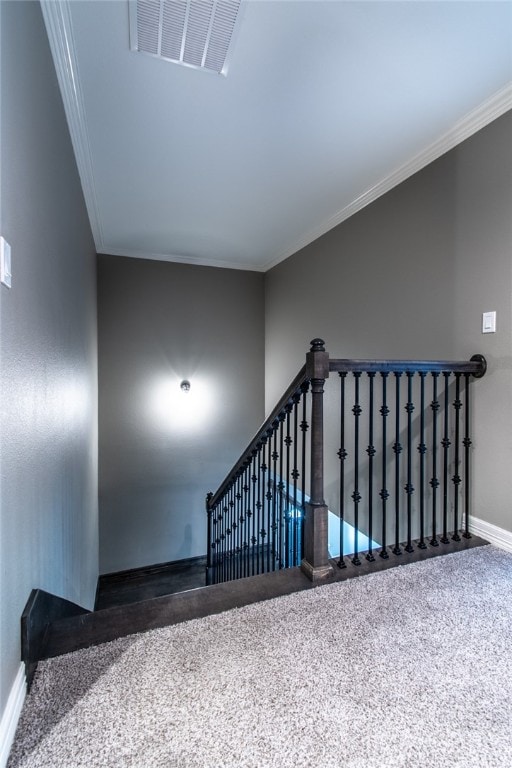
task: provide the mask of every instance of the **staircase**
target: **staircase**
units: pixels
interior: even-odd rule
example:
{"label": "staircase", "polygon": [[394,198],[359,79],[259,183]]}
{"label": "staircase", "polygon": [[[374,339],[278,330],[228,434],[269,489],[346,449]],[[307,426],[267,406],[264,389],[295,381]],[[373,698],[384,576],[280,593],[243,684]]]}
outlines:
{"label": "staircase", "polygon": [[[486,363],[482,355],[474,355],[470,361],[349,360],[329,358],[322,339],[313,339],[304,366],[216,492],[207,496],[208,538],[208,583],[219,583],[299,565],[313,582],[333,578],[333,570],[362,565],[363,559],[371,563],[470,538],[469,521],[471,495],[471,390],[475,380],[485,375]],[[329,548],[329,515],[338,516],[338,555],[335,563]],[[330,406],[324,410],[324,397]]]}
{"label": "staircase", "polygon": [[[22,655],[29,683],[40,660],[144,631],[202,617],[315,586],[486,544],[468,531],[471,500],[471,387],[486,371],[485,359],[477,354],[468,361],[379,361],[330,359],[320,338],[313,340],[306,363],[218,489],[207,496],[207,586],[90,611],[42,591],[33,590],[22,617]],[[331,373],[338,373],[338,392],[329,392],[325,384]],[[329,408],[324,421],[324,393],[327,389]]]}

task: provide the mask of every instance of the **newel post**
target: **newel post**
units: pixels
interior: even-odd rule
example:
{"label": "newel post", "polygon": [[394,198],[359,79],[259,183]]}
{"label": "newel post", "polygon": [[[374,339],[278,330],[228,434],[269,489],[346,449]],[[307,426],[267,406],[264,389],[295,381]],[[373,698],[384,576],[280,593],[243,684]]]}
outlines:
{"label": "newel post", "polygon": [[212,576],[213,578],[212,569],[212,530],[213,526],[212,525],[213,511],[211,507],[211,500],[213,497],[213,493],[209,492],[206,497],[207,528],[207,551],[206,574],[206,585],[208,586],[213,583]]}
{"label": "newel post", "polygon": [[328,510],[324,498],[324,432],[323,403],[324,383],[329,374],[329,357],[325,349],[323,339],[314,339],[311,343],[311,348],[306,357],[306,373],[311,383],[311,478],[310,501],[306,505],[306,513],[304,523],[304,558],[301,564],[302,571],[313,581],[320,581],[330,577],[333,570],[328,558]]}

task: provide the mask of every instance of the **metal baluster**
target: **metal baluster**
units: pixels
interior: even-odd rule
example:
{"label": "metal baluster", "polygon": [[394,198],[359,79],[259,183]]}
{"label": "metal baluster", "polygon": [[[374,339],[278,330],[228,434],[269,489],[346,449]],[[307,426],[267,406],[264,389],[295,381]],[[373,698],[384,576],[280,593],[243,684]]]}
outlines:
{"label": "metal baluster", "polygon": [[247,501],[247,485],[246,481],[247,471],[247,462],[245,462],[242,469],[241,478],[241,486],[240,484],[242,498],[241,503],[241,514],[239,523],[240,537],[240,577],[243,578],[246,574],[245,570],[246,562],[246,549],[245,545],[246,541],[246,523]]}
{"label": "metal baluster", "polygon": [[228,513],[228,505],[227,507],[229,489],[227,489],[224,498],[224,503],[222,509],[222,524],[221,528],[222,532],[221,534],[222,548],[222,576],[221,581],[223,582],[227,580],[227,559],[226,552],[227,546],[226,533]]}
{"label": "metal baluster", "polygon": [[291,549],[292,543],[291,530],[292,518],[290,514],[289,482],[291,469],[290,457],[292,440],[290,433],[290,416],[293,405],[289,403],[285,406],[286,416],[286,436],[285,440],[286,450],[286,487],[285,491],[286,495],[286,517],[285,540],[285,559],[287,569],[291,564]]}
{"label": "metal baluster", "polygon": [[262,439],[263,444],[262,449],[262,463],[261,468],[262,472],[261,483],[261,502],[262,506],[261,515],[262,524],[261,529],[261,572],[266,574],[267,570],[268,538],[269,538],[268,523],[268,490],[269,468],[267,461],[268,437],[268,432]]}
{"label": "metal baluster", "polygon": [[243,577],[247,577],[249,574],[249,553],[250,531],[250,518],[249,514],[250,510],[250,459],[248,459],[245,464],[243,479],[243,485],[244,501],[243,506],[244,510],[242,524],[243,522],[243,538],[242,542],[243,558]]}
{"label": "metal baluster", "polygon": [[235,553],[234,559],[235,561],[235,565],[234,570],[236,579],[240,578],[240,555],[241,551],[240,540],[240,533],[241,527],[239,522],[241,514],[241,500],[242,496],[241,491],[241,471],[237,471],[235,494],[235,512],[233,526],[233,533]]}
{"label": "metal baluster", "polygon": [[309,381],[305,381],[301,387],[302,401],[302,420],[300,425],[302,436],[301,457],[302,455],[302,499],[300,521],[299,550],[299,563],[301,562],[303,555],[304,548],[303,544],[304,530],[304,519],[306,507],[306,449],[307,433],[309,426],[307,419],[307,394],[309,390]]}
{"label": "metal baluster", "polygon": [[222,532],[223,550],[223,568],[222,566],[223,573],[222,580],[223,582],[228,580],[228,537],[227,533],[229,514],[229,486],[226,491],[223,509]]}
{"label": "metal baluster", "polygon": [[257,461],[258,452],[256,448],[252,452],[252,460],[251,464],[252,472],[251,478],[252,488],[252,499],[251,516],[252,520],[251,553],[252,562],[251,567],[252,575],[256,575],[257,565],[257,547],[258,539],[256,533],[258,529],[257,498],[257,482],[258,478],[257,467]]}
{"label": "metal baluster", "polygon": [[437,424],[439,405],[437,388],[439,372],[432,372],[433,388],[433,397],[431,407],[433,415],[432,428],[432,476],[430,483],[432,490],[432,537],[430,541],[431,546],[439,547],[439,542],[437,539],[437,494],[439,486],[439,480],[437,477]]}
{"label": "metal baluster", "polygon": [[449,382],[450,372],[443,371],[444,383],[444,435],[441,443],[443,448],[443,533],[440,539],[441,543],[445,544],[449,543],[448,534],[448,492],[449,482],[448,477],[449,455],[449,448],[451,444],[449,437]]}
{"label": "metal baluster", "polygon": [[455,454],[454,458],[455,466],[454,475],[452,479],[454,486],[454,520],[452,541],[462,541],[458,531],[459,529],[458,513],[459,505],[459,490],[461,482],[461,478],[459,472],[459,465],[460,419],[460,410],[462,406],[460,398],[460,373],[455,373],[456,388],[454,405],[455,415]]}
{"label": "metal baluster", "polygon": [[382,384],[382,405],[380,409],[380,413],[382,417],[382,487],[380,492],[380,496],[382,501],[382,547],[379,556],[383,559],[389,559],[389,554],[387,548],[387,533],[386,529],[387,521],[387,501],[389,497],[389,493],[387,489],[387,420],[389,413],[389,409],[387,405],[387,384],[388,372],[382,370],[381,374]]}
{"label": "metal baluster", "polygon": [[223,548],[222,535],[222,529],[223,509],[222,502],[220,499],[219,502],[217,516],[217,539],[216,537],[217,549],[216,547],[217,554],[216,583],[220,583],[222,580],[222,552]]}
{"label": "metal baluster", "polygon": [[359,383],[361,372],[354,372],[355,396],[355,403],[352,409],[355,421],[354,424],[354,490],[352,496],[354,507],[354,553],[351,562],[357,566],[362,565],[358,555],[359,543],[359,504],[361,500],[361,496],[359,492],[359,421],[362,409],[359,403]]}
{"label": "metal baluster", "polygon": [[418,450],[420,454],[420,539],[417,547],[424,550],[427,546],[424,539],[425,529],[425,456],[426,452],[425,435],[425,372],[420,372],[420,442],[418,446]]}
{"label": "metal baluster", "polygon": [[240,472],[238,471],[236,475],[234,490],[234,496],[233,519],[232,527],[233,553],[233,579],[239,579],[239,526],[238,521],[240,513],[240,500],[241,496],[240,491]]}
{"label": "metal baluster", "polygon": [[233,567],[233,541],[232,528],[234,505],[234,484],[235,480],[232,479],[229,494],[228,517],[226,534],[227,550],[227,580],[233,580],[233,575],[232,571]]}
{"label": "metal baluster", "polygon": [[345,446],[345,390],[346,372],[339,372],[340,382],[340,448],[337,454],[340,460],[339,518],[340,522],[339,542],[340,550],[339,559],[337,564],[339,568],[345,568],[346,564],[344,560],[344,530],[345,508],[345,461],[348,455]]}
{"label": "metal baluster", "polygon": [[272,529],[272,499],[270,473],[270,469],[272,465],[272,428],[267,431],[267,466],[265,486],[266,512],[266,529],[267,533],[266,540],[266,571],[271,572],[271,551]]}
{"label": "metal baluster", "polygon": [[235,521],[236,525],[236,547],[237,551],[236,560],[236,565],[237,579],[241,579],[243,575],[243,552],[242,543],[244,515],[244,481],[244,466],[242,465],[238,471],[237,494],[237,512]]}
{"label": "metal baluster", "polygon": [[298,479],[299,475],[298,466],[298,405],[300,398],[300,394],[296,393],[293,397],[293,402],[294,406],[293,411],[293,468],[292,472],[293,484],[293,566],[301,565],[298,556],[298,549],[299,535],[298,526],[299,524],[297,512],[297,501]]}
{"label": "metal baluster", "polygon": [[252,544],[251,540],[252,534],[253,517],[252,496],[252,485],[253,463],[253,456],[251,455],[248,460],[246,481],[247,485],[247,501],[246,524],[246,541],[247,545],[246,556],[246,576],[251,576],[251,564]]}
{"label": "metal baluster", "polygon": [[216,583],[221,583],[223,580],[223,542],[222,538],[223,530],[223,501],[219,499],[219,503],[217,509],[217,517],[218,521],[217,528],[217,565],[216,572],[217,576]]}
{"label": "metal baluster", "polygon": [[465,496],[464,527],[463,538],[472,538],[469,529],[470,493],[470,449],[472,442],[470,438],[470,374],[464,374],[465,380],[465,434],[463,442],[465,457],[465,469],[464,474]]}
{"label": "metal baluster", "polygon": [[238,472],[234,479],[232,494],[231,535],[230,533],[231,542],[230,548],[231,554],[231,578],[232,580],[237,578],[237,551],[236,553],[237,545],[237,525],[236,521],[237,517],[237,508],[238,476]]}
{"label": "metal baluster", "polygon": [[259,446],[258,461],[258,500],[257,504],[258,514],[258,549],[257,560],[258,564],[257,573],[264,573],[264,544],[265,540],[264,517],[264,493],[265,461],[264,452],[267,438],[263,437]]}
{"label": "metal baluster", "polygon": [[221,525],[220,526],[220,538],[221,554],[219,574],[219,581],[224,583],[226,574],[225,571],[225,550],[226,546],[225,525],[227,512],[226,499],[228,490],[227,488],[223,496],[223,501],[220,516]]}
{"label": "metal baluster", "polygon": [[369,386],[369,440],[367,450],[367,454],[369,458],[368,495],[368,528],[369,548],[365,558],[370,562],[375,562],[372,545],[373,537],[373,471],[374,458],[376,451],[374,444],[374,382],[375,372],[368,372]]}
{"label": "metal baluster", "polygon": [[221,508],[220,501],[216,505],[214,511],[214,539],[215,543],[214,558],[214,583],[218,583],[220,579],[220,525],[219,516]]}
{"label": "metal baluster", "polygon": [[412,414],[414,410],[414,406],[412,398],[412,380],[414,373],[408,370],[407,375],[407,394],[408,400],[405,408],[407,415],[407,482],[405,489],[407,496],[407,543],[405,549],[409,554],[415,550],[412,544],[412,495],[414,492],[414,488],[412,484]]}
{"label": "metal baluster", "polygon": [[402,553],[400,546],[400,455],[402,451],[402,447],[400,441],[400,380],[402,373],[398,371],[395,374],[395,442],[393,446],[393,450],[395,454],[395,544],[392,551],[395,555],[401,555]]}
{"label": "metal baluster", "polygon": [[261,528],[260,532],[261,542],[260,548],[261,558],[261,573],[266,573],[266,556],[268,536],[267,535],[267,493],[268,469],[266,455],[267,457],[267,436],[265,435],[262,439],[261,487]]}
{"label": "metal baluster", "polygon": [[228,528],[227,531],[228,553],[228,579],[231,580],[234,578],[233,567],[234,569],[234,554],[233,550],[234,544],[233,528],[232,528],[234,520],[235,496],[235,488],[236,478],[232,483],[230,488]]}
{"label": "metal baluster", "polygon": [[236,503],[236,475],[233,480],[230,495],[230,501],[229,528],[228,532],[229,540],[229,567],[230,581],[235,578],[234,568],[235,564],[235,532],[232,527],[235,523]]}
{"label": "metal baluster", "polygon": [[223,555],[222,571],[223,573],[222,580],[223,582],[227,581],[228,577],[227,569],[228,565],[227,549],[228,543],[227,531],[228,525],[229,505],[229,487],[228,487],[225,495],[223,508],[222,529]]}
{"label": "metal baluster", "polygon": [[241,578],[239,569],[240,563],[240,554],[241,550],[239,541],[240,531],[239,518],[241,514],[240,502],[241,500],[241,493],[240,478],[241,474],[239,469],[236,477],[234,514],[233,529],[234,559],[234,567],[235,579]]}
{"label": "metal baluster", "polygon": [[222,513],[221,500],[219,500],[215,509],[214,527],[215,533],[215,541],[216,545],[215,550],[215,583],[219,583],[221,579],[221,519]]}
{"label": "metal baluster", "polygon": [[256,546],[256,573],[260,574],[260,562],[261,540],[261,533],[262,529],[261,520],[261,457],[262,443],[258,443],[258,460],[257,464],[258,468],[256,473],[258,477],[256,484],[256,490],[257,494],[256,507],[257,526],[256,533],[258,542]]}
{"label": "metal baluster", "polygon": [[279,421],[277,419],[273,421],[273,435],[272,470],[273,474],[272,493],[272,571],[276,570],[276,564],[278,561],[278,552],[277,545],[278,533],[277,512],[277,507],[278,503],[277,494],[278,489],[277,470],[279,456],[278,447],[278,437]]}
{"label": "metal baluster", "polygon": [[285,567],[286,561],[284,550],[285,534],[285,527],[286,523],[285,518],[285,485],[283,479],[284,457],[284,427],[285,411],[280,413],[278,418],[279,422],[279,519],[278,538],[279,568]]}
{"label": "metal baluster", "polygon": [[231,536],[232,542],[232,555],[233,565],[232,567],[233,579],[239,579],[238,570],[238,544],[239,528],[238,524],[239,510],[239,472],[237,472],[235,478],[233,490],[233,507],[232,530]]}
{"label": "metal baluster", "polygon": [[239,470],[238,477],[237,506],[238,510],[236,522],[237,528],[237,578],[242,578],[243,574],[242,568],[243,564],[242,558],[243,550],[242,544],[243,526],[244,517],[243,512],[243,467]]}

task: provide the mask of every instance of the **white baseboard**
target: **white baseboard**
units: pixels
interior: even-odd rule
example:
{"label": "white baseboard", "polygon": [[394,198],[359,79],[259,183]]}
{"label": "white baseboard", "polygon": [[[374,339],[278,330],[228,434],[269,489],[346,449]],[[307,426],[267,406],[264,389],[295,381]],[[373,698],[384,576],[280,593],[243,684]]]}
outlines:
{"label": "white baseboard", "polygon": [[470,532],[488,541],[495,546],[512,553],[512,532],[504,529],[475,517],[470,516],[469,525]]}
{"label": "white baseboard", "polygon": [[22,662],[17,674],[9,695],[6,706],[1,718],[0,725],[0,768],[5,768],[13,741],[17,725],[21,712],[26,693],[25,666]]}

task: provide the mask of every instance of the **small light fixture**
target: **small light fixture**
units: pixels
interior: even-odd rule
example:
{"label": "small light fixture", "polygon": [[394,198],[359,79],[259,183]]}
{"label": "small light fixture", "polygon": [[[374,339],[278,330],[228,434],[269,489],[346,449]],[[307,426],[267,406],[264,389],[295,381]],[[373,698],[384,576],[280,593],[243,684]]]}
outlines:
{"label": "small light fixture", "polygon": [[183,380],[180,385],[181,390],[184,392],[188,392],[190,389],[190,382],[187,380]]}

